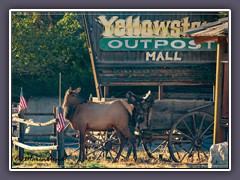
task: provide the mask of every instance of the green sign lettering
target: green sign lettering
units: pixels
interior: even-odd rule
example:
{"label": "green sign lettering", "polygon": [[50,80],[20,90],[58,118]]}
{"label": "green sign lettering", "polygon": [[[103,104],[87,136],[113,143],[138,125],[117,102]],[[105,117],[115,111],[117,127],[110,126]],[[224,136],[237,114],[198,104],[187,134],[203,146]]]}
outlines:
{"label": "green sign lettering", "polygon": [[211,41],[197,45],[195,44],[193,39],[189,38],[103,38],[99,41],[99,45],[101,49],[101,50],[106,51],[216,51],[216,43]]}

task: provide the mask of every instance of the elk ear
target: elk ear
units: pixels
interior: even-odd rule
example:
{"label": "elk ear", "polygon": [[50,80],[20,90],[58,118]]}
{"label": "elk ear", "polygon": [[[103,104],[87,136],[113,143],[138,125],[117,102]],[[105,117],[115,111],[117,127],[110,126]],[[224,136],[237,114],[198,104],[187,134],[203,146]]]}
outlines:
{"label": "elk ear", "polygon": [[68,90],[68,92],[72,91],[72,87],[71,86]]}
{"label": "elk ear", "polygon": [[128,98],[130,98],[129,91],[126,93],[126,98],[130,99]]}
{"label": "elk ear", "polygon": [[79,88],[78,88],[74,91],[78,94],[81,90],[80,86]]}
{"label": "elk ear", "polygon": [[130,98],[132,102],[136,102],[136,98],[134,98],[133,96],[131,97]]}

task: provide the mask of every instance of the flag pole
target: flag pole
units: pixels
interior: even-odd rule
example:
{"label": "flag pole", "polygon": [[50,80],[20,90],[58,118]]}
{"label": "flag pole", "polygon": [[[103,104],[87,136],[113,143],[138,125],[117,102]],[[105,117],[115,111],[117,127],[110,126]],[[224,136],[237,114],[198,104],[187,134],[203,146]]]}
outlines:
{"label": "flag pole", "polygon": [[61,71],[59,74],[59,108],[61,105]]}

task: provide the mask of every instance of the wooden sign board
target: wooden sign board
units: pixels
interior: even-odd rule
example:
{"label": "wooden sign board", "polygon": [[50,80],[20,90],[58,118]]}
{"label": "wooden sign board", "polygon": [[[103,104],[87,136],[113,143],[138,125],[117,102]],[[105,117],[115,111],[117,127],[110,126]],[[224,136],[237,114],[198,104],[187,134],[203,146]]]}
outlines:
{"label": "wooden sign board", "polygon": [[193,39],[189,38],[183,38],[184,31],[197,27],[205,23],[213,21],[218,18],[216,12],[125,12],[88,12],[86,15],[87,26],[98,80],[101,86],[130,85],[210,85],[214,84],[215,78],[216,43],[212,42],[207,42],[200,45],[195,45]]}

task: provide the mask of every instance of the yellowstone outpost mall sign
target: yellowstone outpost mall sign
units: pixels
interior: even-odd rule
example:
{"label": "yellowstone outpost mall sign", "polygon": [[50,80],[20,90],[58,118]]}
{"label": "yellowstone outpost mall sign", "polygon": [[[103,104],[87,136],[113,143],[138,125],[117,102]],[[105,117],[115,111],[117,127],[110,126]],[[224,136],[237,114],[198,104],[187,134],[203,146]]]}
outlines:
{"label": "yellowstone outpost mall sign", "polygon": [[[194,50],[199,51],[211,51],[216,50],[216,44],[212,42],[208,42],[201,45],[195,45],[194,40],[187,38],[180,38],[181,34],[190,28],[195,28],[201,25],[206,24],[206,21],[202,22],[189,22],[189,17],[185,17],[180,20],[173,20],[161,21],[157,20],[153,21],[149,20],[141,20],[141,16],[134,17],[129,15],[126,19],[121,19],[117,16],[113,16],[108,21],[105,16],[99,16],[97,20],[101,24],[105,27],[102,34],[103,38],[100,40],[99,45],[102,51],[146,51],[145,57],[146,61],[152,60],[155,61],[173,60],[176,61],[182,60],[182,58],[178,56],[178,52],[174,52],[174,56],[170,57],[168,51],[190,51]],[[164,55],[161,51],[167,51]]]}
{"label": "yellowstone outpost mall sign", "polygon": [[174,85],[197,84],[213,84],[215,76],[216,43],[212,42],[207,42],[200,45],[195,45],[194,40],[190,38],[185,38],[182,36],[186,30],[198,27],[216,19],[216,13],[192,12],[91,12],[86,14],[86,22],[95,66],[96,74],[100,85],[104,86],[121,85]]}

